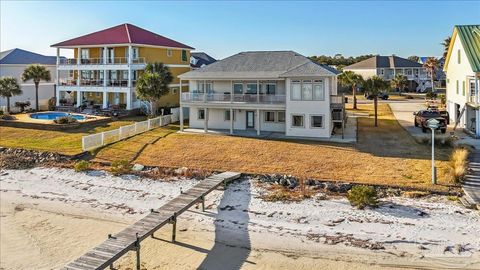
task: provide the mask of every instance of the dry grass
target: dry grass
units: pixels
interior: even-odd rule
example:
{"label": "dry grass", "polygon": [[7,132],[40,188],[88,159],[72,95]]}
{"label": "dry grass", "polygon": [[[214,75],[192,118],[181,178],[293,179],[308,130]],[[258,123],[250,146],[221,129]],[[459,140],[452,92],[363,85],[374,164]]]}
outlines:
{"label": "dry grass", "polygon": [[289,189],[285,187],[278,185],[265,185],[266,193],[261,196],[263,200],[272,202],[279,201],[301,201],[305,199],[305,198],[309,198],[313,195],[313,191],[303,189],[300,187],[293,189]]}
{"label": "dry grass", "polygon": [[468,157],[469,151],[465,148],[458,148],[454,149],[451,155],[450,160],[449,175],[452,181],[459,183],[463,181],[468,169]]}
{"label": "dry grass", "polygon": [[41,151],[50,151],[70,155],[78,154],[82,152],[81,141],[81,136],[118,128],[121,126],[130,124],[136,121],[140,121],[145,120],[145,117],[130,117],[121,120],[99,125],[94,125],[87,127],[83,127],[66,131],[55,131],[31,129],[10,127],[0,126],[0,146],[14,148],[22,148]]}
{"label": "dry grass", "polygon": [[194,134],[172,134],[147,147],[138,158],[136,162],[146,165],[165,167],[185,167],[207,170],[227,170],[251,173],[278,173],[289,174],[304,178],[311,178],[377,184],[383,184],[440,190],[447,190],[449,185],[455,184],[445,176],[448,166],[449,149],[441,149],[437,150],[438,186],[432,186],[430,182],[430,147],[419,144],[398,124],[390,110],[389,106],[385,104],[379,104],[379,128],[373,127],[373,106],[369,104],[359,104],[359,110],[368,113],[371,117],[359,119],[359,142],[355,145],[324,143],[309,141],[287,141],[267,140],[216,135]]}

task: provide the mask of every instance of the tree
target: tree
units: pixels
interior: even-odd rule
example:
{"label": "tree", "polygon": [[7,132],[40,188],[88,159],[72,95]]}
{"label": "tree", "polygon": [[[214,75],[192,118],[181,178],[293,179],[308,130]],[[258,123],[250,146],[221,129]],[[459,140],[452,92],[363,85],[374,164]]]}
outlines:
{"label": "tree", "polygon": [[378,96],[384,91],[388,90],[388,82],[381,78],[377,76],[374,76],[364,81],[363,86],[364,90],[371,96],[373,97],[374,101],[374,119],[375,127],[379,126],[378,125],[377,119],[378,113]]}
{"label": "tree", "polygon": [[407,77],[401,74],[397,74],[391,81],[391,86],[394,88],[399,89],[399,94],[401,95],[402,92],[407,85],[408,83]]}
{"label": "tree", "polygon": [[1,77],[0,80],[0,96],[1,96],[7,99],[7,112],[10,112],[10,99],[12,96],[21,95],[22,91],[16,79],[12,77]]}
{"label": "tree", "polygon": [[161,63],[156,63],[152,64],[148,64],[145,69],[145,72],[138,78],[136,88],[136,92],[139,98],[148,101],[150,105],[150,113],[155,116],[157,112],[157,106],[159,101],[162,96],[168,93],[169,89],[169,85],[172,81],[173,77],[169,70],[167,66],[166,66]]}
{"label": "tree", "polygon": [[448,53],[449,48],[451,41],[451,36],[450,36],[446,38],[445,38],[443,42],[440,44],[444,46],[443,58],[444,57],[446,57]]}
{"label": "tree", "polygon": [[25,82],[32,79],[35,85],[35,98],[36,102],[35,107],[38,112],[39,108],[39,104],[38,91],[40,81],[43,80],[47,82],[49,82],[51,79],[50,71],[43,66],[38,64],[32,64],[25,69],[22,75],[22,79],[24,83]]}
{"label": "tree", "polygon": [[434,86],[435,72],[438,66],[438,62],[436,58],[432,57],[429,57],[423,65],[423,67],[428,73],[431,79],[431,82],[432,92],[434,92]]}
{"label": "tree", "polygon": [[339,83],[343,86],[352,88],[353,100],[353,109],[357,109],[357,105],[356,92],[357,87],[363,80],[362,76],[353,72],[354,71],[343,71],[338,77]]}
{"label": "tree", "polygon": [[419,57],[414,55],[413,56],[409,56],[408,59],[409,60],[413,61],[414,62],[418,62],[419,61]]}

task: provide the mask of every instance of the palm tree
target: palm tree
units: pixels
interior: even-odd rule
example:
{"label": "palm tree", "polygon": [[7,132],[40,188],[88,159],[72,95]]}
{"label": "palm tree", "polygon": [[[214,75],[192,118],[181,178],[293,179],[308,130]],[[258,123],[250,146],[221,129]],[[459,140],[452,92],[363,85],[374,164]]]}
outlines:
{"label": "palm tree", "polygon": [[448,37],[444,39],[444,41],[440,44],[444,46],[444,50],[443,57],[446,57],[448,53],[449,48],[451,41],[451,36]]}
{"label": "palm tree", "polygon": [[379,126],[378,125],[377,121],[378,103],[378,96],[384,91],[388,90],[389,84],[388,86],[388,82],[381,78],[377,76],[374,76],[364,81],[363,86],[364,90],[369,93],[369,95],[373,97],[374,101],[374,114],[375,118],[374,119],[375,127]]}
{"label": "palm tree", "polygon": [[399,94],[400,96],[402,92],[405,87],[407,86],[408,82],[407,77],[401,74],[397,74],[391,81],[391,86],[394,88],[399,89]]}
{"label": "palm tree", "polygon": [[141,99],[146,100],[150,103],[150,113],[155,116],[157,112],[157,106],[159,101],[162,96],[168,93],[169,89],[169,85],[172,81],[173,77],[168,67],[161,63],[155,63],[153,64],[147,64],[145,71],[137,80],[136,91],[137,94]]}
{"label": "palm tree", "polygon": [[40,81],[43,80],[49,82],[51,79],[50,71],[45,68],[44,66],[37,64],[32,64],[25,69],[22,75],[22,80],[25,82],[29,80],[33,80],[35,87],[36,111],[37,110],[38,111],[39,110],[39,106],[38,91]]}
{"label": "palm tree", "polygon": [[357,85],[361,84],[363,80],[362,76],[353,72],[354,71],[343,71],[338,77],[338,78],[340,85],[347,87],[352,87],[353,101],[353,109],[357,109],[357,104],[356,93]]}
{"label": "palm tree", "polygon": [[7,111],[9,114],[10,110],[10,99],[12,96],[21,95],[22,91],[16,79],[12,77],[1,77],[0,80],[0,96],[1,96],[7,99]]}
{"label": "palm tree", "polygon": [[423,68],[425,68],[430,76],[431,78],[431,82],[432,92],[434,92],[434,82],[435,72],[438,66],[438,62],[436,58],[432,57],[429,57],[423,65]]}

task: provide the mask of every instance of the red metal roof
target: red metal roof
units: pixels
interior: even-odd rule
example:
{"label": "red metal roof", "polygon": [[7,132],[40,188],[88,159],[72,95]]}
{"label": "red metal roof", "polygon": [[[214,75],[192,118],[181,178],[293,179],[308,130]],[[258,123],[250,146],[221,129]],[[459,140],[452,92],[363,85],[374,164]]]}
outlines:
{"label": "red metal roof", "polygon": [[109,28],[82,36],[68,40],[52,45],[52,47],[63,47],[89,45],[127,44],[137,44],[158,46],[193,49],[192,47],[149,31],[131,24],[122,24],[117,26]]}

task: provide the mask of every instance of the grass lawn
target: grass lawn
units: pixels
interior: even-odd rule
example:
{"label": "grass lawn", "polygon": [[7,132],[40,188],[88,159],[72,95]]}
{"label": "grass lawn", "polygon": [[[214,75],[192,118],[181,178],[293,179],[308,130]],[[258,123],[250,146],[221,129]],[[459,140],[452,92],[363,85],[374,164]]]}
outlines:
{"label": "grass lawn", "polygon": [[0,126],[0,147],[22,148],[36,150],[57,152],[70,155],[77,154],[82,152],[81,143],[81,137],[85,135],[101,132],[103,131],[115,129],[121,126],[130,124],[137,121],[145,120],[147,118],[142,116],[143,117],[131,117],[122,119],[118,121],[110,122],[105,124],[87,127],[83,127],[66,131],[55,131],[30,129]]}
{"label": "grass lawn", "polygon": [[358,144],[352,145],[325,143],[308,141],[280,141],[206,134],[183,134],[175,133],[159,140],[153,144],[148,145],[135,162],[146,165],[170,167],[178,167],[185,166],[191,168],[211,170],[227,170],[254,173],[284,173],[309,178],[378,184],[385,184],[429,189],[446,190],[452,183],[445,177],[448,155],[452,149],[437,149],[437,163],[439,179],[439,185],[434,187],[430,183],[430,149],[428,145],[420,145],[397,123],[387,104],[379,104],[379,127],[375,128],[373,124],[373,104],[359,104],[359,110],[368,113],[371,117],[359,118],[359,139]]}

